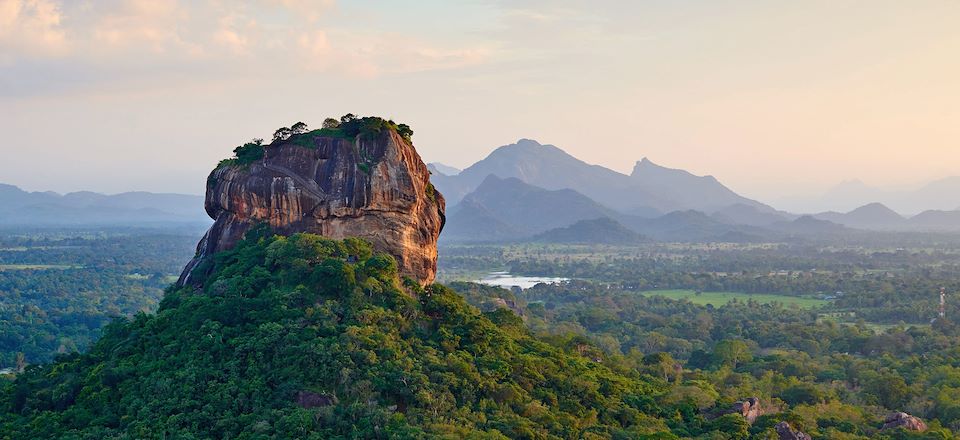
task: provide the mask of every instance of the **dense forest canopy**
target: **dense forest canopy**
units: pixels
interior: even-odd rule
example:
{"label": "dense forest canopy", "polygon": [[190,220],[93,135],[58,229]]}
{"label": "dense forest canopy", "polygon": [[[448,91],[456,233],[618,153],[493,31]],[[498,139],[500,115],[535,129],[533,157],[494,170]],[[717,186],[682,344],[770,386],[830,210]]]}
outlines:
{"label": "dense forest canopy", "polygon": [[[0,437],[72,438],[348,438],[444,436],[451,438],[593,438],[671,438],[669,412],[654,402],[665,390],[665,381],[634,371],[614,370],[577,347],[566,349],[533,338],[518,317],[506,310],[482,314],[441,284],[424,288],[399,280],[392,257],[374,252],[361,240],[334,241],[305,233],[286,237],[252,234],[235,249],[216,255],[215,269],[200,292],[188,287],[168,291],[157,313],[111,324],[88,353],[65,356],[52,365],[31,367],[0,393]],[[746,429],[745,424],[724,420],[699,429]]]}
{"label": "dense forest canopy", "polygon": [[51,362],[56,354],[85,350],[100,335],[100,329],[115,317],[132,315],[138,312],[155,310],[166,288],[194,252],[196,240],[201,233],[198,229],[146,229],[113,228],[102,230],[56,230],[34,231],[14,230],[0,231],[0,369],[15,368],[19,359],[29,364]]}

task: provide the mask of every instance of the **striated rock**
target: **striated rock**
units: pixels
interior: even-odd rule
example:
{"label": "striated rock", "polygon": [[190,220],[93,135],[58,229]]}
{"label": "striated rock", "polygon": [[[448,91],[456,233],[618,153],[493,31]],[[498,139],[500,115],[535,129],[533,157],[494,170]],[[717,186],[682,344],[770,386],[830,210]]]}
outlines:
{"label": "striated rock", "polygon": [[793,429],[790,424],[782,420],[781,422],[777,423],[774,428],[778,436],[779,440],[813,440],[808,434]]}
{"label": "striated rock", "polygon": [[276,233],[286,235],[299,232],[309,232],[332,238],[361,237],[371,242],[375,249],[389,253],[397,259],[400,273],[413,278],[424,284],[432,282],[436,274],[437,240],[445,221],[443,196],[430,185],[430,174],[414,147],[393,130],[385,130],[375,136],[358,136],[354,139],[318,136],[308,133],[279,144],[264,147],[263,158],[247,164],[229,163],[220,165],[209,176],[205,202],[206,211],[215,221],[198,245],[197,256],[186,266],[177,285],[198,284],[203,277],[192,273],[202,261],[217,252],[232,248],[254,226],[265,223]]}
{"label": "striated rock", "polygon": [[882,429],[890,429],[901,428],[914,431],[924,431],[927,429],[927,425],[919,418],[903,412],[895,412],[888,415],[885,419]]}
{"label": "striated rock", "polygon": [[756,397],[751,397],[741,401],[735,402],[733,406],[733,413],[741,414],[751,425],[759,416],[763,415],[763,411],[760,405],[760,400]]}

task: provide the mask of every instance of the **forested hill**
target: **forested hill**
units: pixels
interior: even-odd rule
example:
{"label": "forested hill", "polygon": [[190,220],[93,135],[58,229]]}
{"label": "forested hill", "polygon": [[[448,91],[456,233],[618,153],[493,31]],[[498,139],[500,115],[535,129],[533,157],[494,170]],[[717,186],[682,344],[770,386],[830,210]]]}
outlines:
{"label": "forested hill", "polygon": [[[314,235],[271,236],[251,234],[235,248],[218,254],[202,291],[189,287],[169,290],[157,313],[111,324],[88,353],[65,356],[53,364],[32,367],[0,391],[0,438],[34,439],[89,438],[314,438],[676,438],[667,432],[687,429],[665,419],[670,411],[654,403],[667,384],[634,371],[616,371],[604,365],[601,352],[585,344],[559,348],[532,337],[519,318],[507,310],[482,314],[445,286],[401,282],[392,256],[373,252],[368,244],[355,238],[337,242]],[[698,429],[746,430],[746,424],[726,416]]]}

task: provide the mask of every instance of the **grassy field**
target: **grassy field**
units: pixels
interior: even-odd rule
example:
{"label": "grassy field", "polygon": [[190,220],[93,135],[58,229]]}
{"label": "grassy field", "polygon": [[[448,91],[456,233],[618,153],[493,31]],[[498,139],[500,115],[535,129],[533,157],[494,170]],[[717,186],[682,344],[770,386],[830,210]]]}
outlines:
{"label": "grassy field", "polygon": [[681,299],[686,299],[698,305],[707,305],[720,306],[725,304],[734,299],[745,301],[751,299],[760,303],[769,303],[778,302],[788,306],[795,305],[802,308],[812,308],[824,305],[829,301],[813,298],[788,296],[768,294],[754,294],[731,292],[702,292],[699,296],[692,290],[653,290],[655,291],[640,292],[645,295],[656,295],[678,300]]}
{"label": "grassy field", "polygon": [[73,265],[54,265],[32,264],[0,264],[0,271],[7,270],[33,270],[56,269],[66,269],[81,268],[81,266]]}

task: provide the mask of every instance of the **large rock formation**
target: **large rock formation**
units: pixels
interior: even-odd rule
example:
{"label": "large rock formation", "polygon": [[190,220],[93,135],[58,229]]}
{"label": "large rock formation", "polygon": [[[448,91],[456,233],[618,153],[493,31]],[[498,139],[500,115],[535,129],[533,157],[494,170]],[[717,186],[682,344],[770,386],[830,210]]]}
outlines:
{"label": "large rock formation", "polygon": [[919,418],[903,412],[895,412],[888,415],[885,419],[882,429],[893,429],[902,427],[907,430],[918,431],[924,431],[927,429],[927,425]]}
{"label": "large rock formation", "polygon": [[244,164],[228,161],[214,170],[209,177],[205,203],[206,211],[215,221],[199,244],[196,257],[187,265],[177,284],[197,284],[202,277],[193,272],[203,260],[217,252],[231,248],[255,225],[266,223],[277,233],[286,235],[298,232],[309,232],[332,238],[361,237],[371,242],[375,248],[393,255],[397,260],[401,274],[409,276],[425,284],[435,278],[437,252],[436,243],[444,222],[444,198],[430,183],[430,173],[413,147],[393,130],[386,130],[375,136],[358,136],[354,139],[315,136],[310,133],[264,147],[263,158]]}

